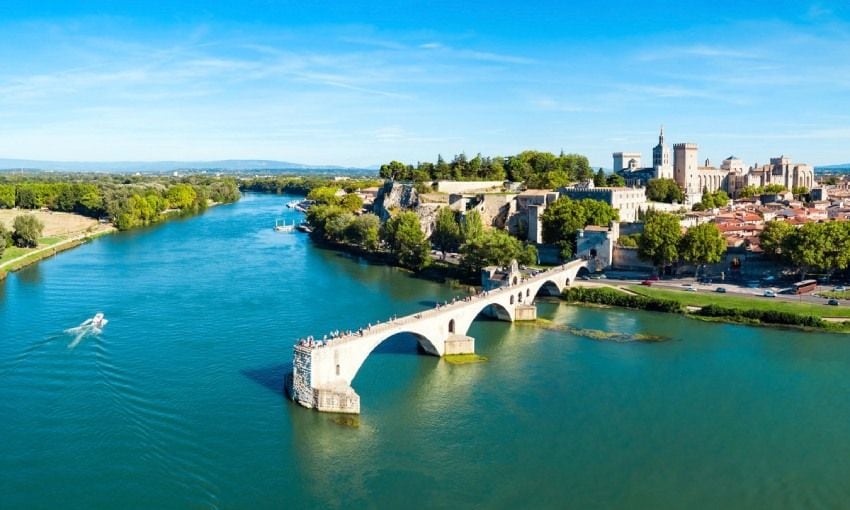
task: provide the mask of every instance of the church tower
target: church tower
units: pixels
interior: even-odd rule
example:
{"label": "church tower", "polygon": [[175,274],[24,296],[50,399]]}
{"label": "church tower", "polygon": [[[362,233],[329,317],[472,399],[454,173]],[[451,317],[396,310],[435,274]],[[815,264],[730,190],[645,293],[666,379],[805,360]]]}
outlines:
{"label": "church tower", "polygon": [[658,145],[652,149],[654,176],[656,178],[673,178],[673,166],[670,160],[670,149],[664,142],[663,125],[660,130]]}

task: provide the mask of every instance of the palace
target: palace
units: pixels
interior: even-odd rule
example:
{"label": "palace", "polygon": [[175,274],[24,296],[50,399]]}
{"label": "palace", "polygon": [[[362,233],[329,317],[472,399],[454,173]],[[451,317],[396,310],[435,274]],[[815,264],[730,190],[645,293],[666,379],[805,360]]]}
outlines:
{"label": "palace", "polygon": [[814,171],[811,165],[800,163],[792,163],[791,159],[785,156],[770,159],[770,164],[761,166],[757,164],[747,168],[741,159],[731,156],[724,160],[719,168],[712,166],[707,158],[701,167],[698,163],[698,145],[694,143],[677,143],[673,145],[672,166],[670,162],[670,149],[664,142],[664,132],[661,128],[658,145],[653,148],[653,167],[640,167],[641,156],[640,152],[617,152],[613,154],[614,172],[622,176],[628,186],[645,186],[649,180],[660,178],[673,178],[685,193],[687,203],[697,203],[701,198],[703,193],[722,190],[733,196],[741,189],[748,186],[760,187],[775,184],[783,186],[789,190],[799,187],[814,188]]}

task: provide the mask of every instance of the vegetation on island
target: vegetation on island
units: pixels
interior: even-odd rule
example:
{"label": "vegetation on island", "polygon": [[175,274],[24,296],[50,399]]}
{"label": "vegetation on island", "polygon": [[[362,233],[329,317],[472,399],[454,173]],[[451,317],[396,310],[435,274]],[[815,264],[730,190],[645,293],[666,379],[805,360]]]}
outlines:
{"label": "vegetation on island", "polygon": [[474,353],[470,353],[468,354],[447,354],[442,357],[443,360],[450,364],[457,365],[471,364],[484,362],[488,361],[488,358]]}
{"label": "vegetation on island", "polygon": [[25,176],[0,176],[0,208],[47,209],[51,211],[68,212],[94,218],[106,218],[114,223],[117,228],[124,230],[160,221],[166,211],[195,212],[205,209],[209,202],[232,202],[239,199],[239,191],[234,179],[197,175],[178,178],[158,176],[130,176],[102,174],[33,174]]}
{"label": "vegetation on island", "polygon": [[542,189],[552,189],[565,186],[572,182],[592,179],[594,175],[587,158],[578,154],[563,154],[557,155],[547,152],[529,150],[510,157],[485,157],[479,154],[470,159],[463,153],[457,155],[448,163],[440,154],[435,162],[419,162],[415,165],[408,165],[398,161],[392,161],[380,167],[379,176],[386,179],[420,182],[442,180],[475,181],[475,180],[524,182],[529,188]]}
{"label": "vegetation on island", "polygon": [[365,188],[381,186],[383,179],[369,178],[353,178],[338,180],[332,177],[320,176],[305,176],[279,175],[262,177],[244,178],[239,180],[239,189],[243,191],[282,194],[288,194],[306,196],[314,189],[324,187],[333,187],[349,192]]}

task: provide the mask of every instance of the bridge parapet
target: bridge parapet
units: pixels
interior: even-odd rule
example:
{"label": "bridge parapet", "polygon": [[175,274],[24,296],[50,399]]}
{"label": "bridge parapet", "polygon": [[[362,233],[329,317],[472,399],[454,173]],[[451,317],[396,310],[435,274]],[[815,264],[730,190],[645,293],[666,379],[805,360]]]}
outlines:
{"label": "bridge parapet", "polygon": [[413,334],[427,353],[439,356],[474,351],[474,339],[465,335],[474,320],[480,313],[491,311],[500,319],[509,321],[533,318],[531,307],[538,292],[549,281],[560,291],[572,281],[581,267],[586,267],[587,261],[576,260],[539,273],[515,284],[483,292],[399,318],[395,318],[326,340],[301,340],[294,348],[293,371],[288,390],[292,398],[306,407],[315,408],[321,411],[360,413],[360,398],[350,386],[360,367],[371,352],[386,339],[401,333]]}

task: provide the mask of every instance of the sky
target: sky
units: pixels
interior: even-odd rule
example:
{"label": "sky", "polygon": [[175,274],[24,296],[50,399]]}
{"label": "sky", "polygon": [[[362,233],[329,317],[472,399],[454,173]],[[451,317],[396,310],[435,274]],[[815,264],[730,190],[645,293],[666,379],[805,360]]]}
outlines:
{"label": "sky", "polygon": [[410,164],[458,154],[509,155],[528,149],[585,154],[595,167],[610,168],[612,151],[638,151],[648,165],[662,124],[668,142],[698,142],[700,158],[716,164],[732,154],[751,164],[782,154],[816,165],[850,162],[850,6],[849,2],[761,1],[598,2],[402,1],[185,1],[181,2],[31,1],[0,1],[0,158],[78,161],[273,159],[314,165],[372,166],[396,159]]}

